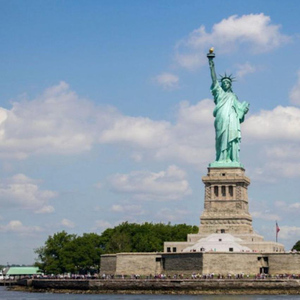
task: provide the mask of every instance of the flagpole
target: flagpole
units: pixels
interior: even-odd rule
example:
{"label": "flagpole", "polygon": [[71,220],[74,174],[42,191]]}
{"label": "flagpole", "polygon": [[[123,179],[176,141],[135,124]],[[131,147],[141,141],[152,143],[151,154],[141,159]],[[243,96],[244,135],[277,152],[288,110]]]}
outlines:
{"label": "flagpole", "polygon": [[280,230],[279,226],[278,225],[277,220],[276,222],[276,244],[278,241],[278,233]]}
{"label": "flagpole", "polygon": [[277,224],[277,220],[276,223],[276,227],[275,225],[276,235],[276,244],[278,241],[278,237]]}

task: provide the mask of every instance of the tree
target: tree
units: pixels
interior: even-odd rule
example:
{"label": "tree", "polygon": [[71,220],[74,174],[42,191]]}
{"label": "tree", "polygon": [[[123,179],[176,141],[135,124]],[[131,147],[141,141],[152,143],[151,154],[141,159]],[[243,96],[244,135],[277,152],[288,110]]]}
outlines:
{"label": "tree", "polygon": [[67,269],[72,273],[86,274],[90,273],[93,274],[99,272],[100,262],[100,255],[103,254],[103,250],[100,247],[101,241],[101,237],[94,233],[84,233],[81,237],[77,237],[65,246],[64,255],[66,269]]}
{"label": "tree", "polygon": [[198,227],[184,224],[174,225],[160,223],[156,224],[145,222],[147,223],[140,224],[124,222],[112,229],[106,229],[101,236],[106,242],[103,243],[103,249],[105,253],[134,252],[156,252],[163,251],[163,243],[166,241],[185,241],[188,233],[198,233]]}
{"label": "tree", "polygon": [[293,250],[300,251],[300,240],[296,242],[292,249]]}
{"label": "tree", "polygon": [[41,269],[44,273],[49,274],[77,273],[81,274],[94,273],[99,271],[100,261],[101,254],[109,253],[132,252],[158,252],[163,251],[163,243],[166,241],[185,241],[188,233],[198,233],[198,227],[184,224],[175,225],[159,223],[158,224],[148,223],[139,224],[125,222],[113,228],[106,229],[101,235],[94,233],[84,233],[82,237],[73,234],[69,234],[64,231],[55,234],[49,237],[43,246],[34,251],[38,256],[35,265]]}
{"label": "tree", "polygon": [[68,234],[64,231],[54,234],[53,237],[49,236],[44,246],[37,249],[35,251],[38,255],[38,261],[34,264],[47,274],[80,273],[78,274],[96,273],[99,271],[100,261],[100,255],[104,253],[101,247],[101,236],[95,233],[83,234],[83,236],[79,236]]}
{"label": "tree", "polygon": [[75,235],[68,234],[64,231],[54,234],[53,237],[49,236],[44,246],[39,248],[35,250],[35,253],[38,254],[38,261],[34,264],[47,274],[59,274],[64,273],[69,271],[66,265],[66,259],[65,246],[75,239]]}

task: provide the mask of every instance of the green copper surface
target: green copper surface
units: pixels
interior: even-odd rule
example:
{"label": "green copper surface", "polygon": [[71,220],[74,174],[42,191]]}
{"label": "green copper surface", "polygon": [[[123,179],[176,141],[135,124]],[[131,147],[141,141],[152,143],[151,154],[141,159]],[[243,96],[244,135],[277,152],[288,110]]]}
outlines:
{"label": "green copper surface", "polygon": [[241,137],[241,130],[240,125],[244,120],[245,116],[249,109],[249,104],[246,102],[239,102],[237,97],[232,90],[232,78],[228,76],[221,77],[220,85],[217,79],[213,60],[215,56],[210,52],[207,56],[209,61],[209,65],[212,79],[211,91],[214,98],[215,108],[213,112],[215,119],[214,125],[215,129],[215,140],[216,158],[215,162],[211,163],[209,167],[243,167],[240,163],[239,157]]}
{"label": "green copper surface", "polygon": [[224,161],[215,161],[211,163],[210,162],[209,167],[216,168],[222,168],[226,167],[231,168],[236,168],[236,167],[240,168],[244,168],[244,167],[240,162]]}

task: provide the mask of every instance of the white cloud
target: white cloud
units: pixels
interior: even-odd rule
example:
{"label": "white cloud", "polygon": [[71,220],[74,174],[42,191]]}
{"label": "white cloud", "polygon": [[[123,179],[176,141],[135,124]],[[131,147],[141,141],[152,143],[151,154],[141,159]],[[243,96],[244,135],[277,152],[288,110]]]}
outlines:
{"label": "white cloud", "polygon": [[294,210],[294,209],[298,210],[296,209],[300,209],[300,202],[295,203],[291,204],[290,203],[289,208]]}
{"label": "white cloud", "polygon": [[[62,82],[58,85],[47,89],[42,95],[31,101],[14,102],[11,110],[0,109],[0,157],[26,158],[31,155],[52,153],[59,154],[74,154],[89,150],[96,144],[124,145],[128,151],[127,156],[138,162],[150,160],[166,161],[172,163],[180,162],[203,168],[209,162],[214,159],[214,134],[212,113],[214,108],[213,100],[205,99],[193,105],[186,101],[181,102],[177,108],[176,118],[174,122],[158,121],[143,117],[135,117],[124,115],[110,107],[94,106],[88,101],[80,98],[69,88],[67,84]],[[298,176],[298,163],[300,154],[300,108],[279,106],[270,111],[264,110],[256,114],[250,115],[242,126],[243,144],[255,144],[256,150],[260,155],[265,157],[266,166],[260,165],[258,169],[264,170],[261,175],[265,175],[267,171],[284,169],[285,176]],[[36,207],[35,211],[40,213],[54,211],[46,203],[42,206]]]}
{"label": "white cloud", "polygon": [[38,209],[34,212],[38,214],[53,213],[55,211],[54,207],[50,205],[45,205],[39,209]]}
{"label": "white cloud", "polygon": [[294,143],[294,146],[292,143],[286,144],[280,144],[278,140],[278,143],[272,147],[265,149],[266,153],[269,157],[274,157],[277,159],[281,159],[281,160],[290,158],[291,157],[295,159],[299,159],[300,157],[300,153],[298,148],[297,147],[297,143]]}
{"label": "white cloud", "polygon": [[188,38],[179,42],[177,46],[177,52],[175,58],[180,65],[186,68],[191,69],[198,67],[206,63],[206,58],[203,51],[207,52],[210,46],[214,46],[219,54],[220,53],[237,51],[240,47],[244,47],[243,51],[249,50],[255,53],[267,52],[282,45],[290,40],[289,37],[280,33],[280,25],[271,24],[271,18],[262,13],[260,14],[254,14],[244,15],[240,17],[236,15],[231,16],[212,26],[211,33],[208,33],[203,25],[191,33]]}
{"label": "white cloud", "polygon": [[272,161],[268,162],[268,169],[275,173],[275,174],[279,174],[282,176],[287,177],[291,177],[289,178],[300,176],[300,162],[292,162],[292,158],[291,156],[291,161],[284,160],[282,161]]}
{"label": "white cloud", "polygon": [[114,227],[112,225],[112,224],[104,220],[97,220],[95,223],[94,231],[95,230],[100,230],[102,231],[108,228]]}
{"label": "white cloud", "polygon": [[298,79],[295,85],[293,86],[292,90],[291,90],[289,95],[291,103],[296,105],[300,105],[300,71],[298,71]]}
{"label": "white cloud", "polygon": [[111,209],[113,212],[124,212],[124,207],[120,205],[113,205]]}
{"label": "white cloud", "polygon": [[167,73],[165,72],[155,77],[154,80],[157,84],[161,86],[165,89],[168,90],[172,90],[178,88],[179,84],[179,77],[171,73]]}
{"label": "white cloud", "polygon": [[249,74],[253,73],[257,71],[257,67],[252,65],[251,64],[247,62],[248,63],[242,64],[237,65],[237,77],[241,78]]}
{"label": "white cloud", "polygon": [[0,156],[5,157],[9,157],[26,158],[29,154],[54,153],[66,154],[73,153],[79,153],[90,149],[93,139],[91,127],[91,122],[95,119],[91,103],[83,99],[79,99],[77,95],[71,91],[66,83],[62,82],[58,85],[48,89],[41,95],[32,101],[23,100],[19,102],[14,102],[11,110],[0,109]]}
{"label": "white cloud", "polygon": [[213,118],[213,113],[214,105],[213,100],[209,99],[205,99],[201,101],[194,105],[189,105],[191,104],[187,101],[182,101],[179,105],[178,114],[178,127],[189,126],[198,127],[199,129],[199,126],[203,127],[203,126],[208,128],[210,127],[214,127],[212,126]]}
{"label": "white cloud", "polygon": [[278,106],[270,111],[262,110],[259,114],[250,116],[246,121],[243,127],[244,133],[250,139],[269,141],[275,140],[294,141],[300,141],[300,109],[295,107],[288,107]]}
{"label": "white cloud", "polygon": [[275,207],[282,208],[286,206],[286,203],[283,201],[276,201],[274,202],[275,206]]}
{"label": "white cloud", "polygon": [[122,205],[118,204],[114,204],[116,205],[112,205],[111,210],[112,212],[117,213],[126,213],[126,217],[128,217],[129,213],[131,215],[141,215],[145,214],[145,211],[143,210],[141,205],[136,205],[124,204]]}
{"label": "white cloud", "polygon": [[275,214],[271,214],[267,212],[265,212],[255,211],[251,213],[252,217],[254,218],[266,220],[272,221],[281,220],[281,217],[279,215]]}
{"label": "white cloud", "polygon": [[13,233],[29,235],[31,235],[37,232],[41,232],[43,230],[38,226],[24,226],[21,221],[17,220],[12,220],[6,225],[0,225],[0,232]]}
{"label": "white cloud", "polygon": [[[207,60],[204,54],[202,53],[181,53],[181,49],[178,49],[176,53],[174,58],[175,60],[180,66],[189,70],[193,70],[198,68],[206,64],[207,64]],[[191,52],[191,50],[188,50],[188,52]]]}
{"label": "white cloud", "polygon": [[169,159],[174,161],[179,160],[197,166],[207,164],[208,159],[213,159],[214,147],[214,134],[213,123],[214,121],[212,113],[214,108],[213,100],[205,99],[192,106],[186,101],[181,102],[178,107],[177,119],[177,123],[171,128],[169,142],[167,145],[163,144],[156,150],[155,157],[159,159]]}
{"label": "white cloud", "polygon": [[156,173],[147,171],[134,171],[128,174],[117,174],[110,177],[109,182],[112,190],[116,192],[127,193],[133,194],[135,198],[150,200],[174,200],[182,198],[191,193],[190,187],[186,177],[186,173],[182,170],[175,166],[170,166],[167,170]]}
{"label": "white cloud", "polygon": [[183,222],[184,219],[185,221],[186,216],[190,214],[190,211],[186,210],[175,209],[174,207],[172,208],[163,208],[156,213],[154,217],[158,222],[170,222],[179,223]]}
{"label": "white cloud", "polygon": [[120,115],[113,120],[113,124],[107,129],[103,130],[100,136],[100,142],[105,143],[124,143],[137,145],[144,148],[154,148],[160,145],[164,145],[169,143],[169,137],[170,123],[163,121],[153,121],[148,118],[136,117],[129,117]]}
{"label": "white cloud", "polygon": [[58,85],[47,89],[42,95],[31,101],[14,102],[10,110],[0,109],[0,158],[26,158],[33,155],[43,155],[51,153],[60,155],[81,153],[90,149],[96,144],[117,144],[126,145],[132,153],[128,155],[137,162],[147,158],[163,159],[187,161],[196,165],[206,162],[211,152],[207,143],[200,143],[204,140],[213,140],[212,115],[213,101],[207,99],[191,106],[187,101],[181,103],[178,107],[177,121],[174,125],[165,121],[155,121],[148,118],[127,116],[110,107],[96,107],[84,99],[80,99],[69,87],[66,83],[62,82]]}
{"label": "white cloud", "polygon": [[[106,128],[100,135],[100,141],[103,143],[119,143],[126,144],[134,150],[133,157],[135,161],[141,161],[143,157],[149,155],[159,160],[178,160],[190,163],[196,165],[206,163],[213,152],[213,141],[214,137],[213,128],[213,118],[212,114],[214,105],[212,100],[206,99],[194,105],[190,105],[187,101],[183,101],[178,107],[177,120],[175,125],[164,121],[154,121],[147,118],[135,117],[130,117],[119,115],[107,130]],[[205,139],[206,143],[202,143]]]}
{"label": "white cloud", "polygon": [[75,227],[75,223],[67,219],[63,219],[61,222],[61,225],[68,228],[73,228]]}
{"label": "white cloud", "polygon": [[298,211],[296,211],[300,209],[300,202],[290,203],[292,204],[287,204],[286,202],[280,201],[276,201],[275,203],[275,207],[279,208],[281,212],[284,211],[291,213],[298,213]]}
{"label": "white cloud", "polygon": [[0,201],[0,207],[6,207],[15,208],[15,207],[32,210],[38,213],[47,213],[55,211],[52,206],[48,205],[48,201],[52,198],[56,196],[55,192],[48,190],[41,190],[38,185],[39,182],[28,177],[23,174],[18,174],[10,178],[3,180],[0,186],[0,192],[1,196]]}
{"label": "white cloud", "polygon": [[279,235],[280,239],[288,240],[294,240],[295,242],[295,243],[299,240],[300,232],[300,227],[292,226],[280,226],[280,231],[278,235]]}
{"label": "white cloud", "polygon": [[143,155],[140,153],[133,153],[132,152],[131,157],[135,162],[141,162],[143,159]]}
{"label": "white cloud", "polygon": [[251,115],[245,122],[242,128],[245,139],[246,145],[255,145],[256,151],[257,152],[256,159],[260,161],[259,169],[261,173],[256,172],[255,176],[261,179],[271,181],[278,176],[291,177],[300,176],[300,108],[288,106],[290,107],[277,106],[273,110],[267,111],[264,110],[255,115]]}
{"label": "white cloud", "polygon": [[94,185],[97,189],[102,189],[103,185],[103,183],[101,182],[99,182]]}
{"label": "white cloud", "polygon": [[289,38],[279,32],[280,25],[272,25],[270,17],[262,14],[254,14],[244,15],[240,17],[236,15],[231,16],[214,25],[210,34],[205,31],[205,27],[203,26],[193,32],[188,39],[188,43],[195,48],[211,45],[216,42],[221,51],[226,52],[232,51],[238,44],[246,44],[252,48],[255,52],[264,52],[280,46],[283,43],[287,42]]}

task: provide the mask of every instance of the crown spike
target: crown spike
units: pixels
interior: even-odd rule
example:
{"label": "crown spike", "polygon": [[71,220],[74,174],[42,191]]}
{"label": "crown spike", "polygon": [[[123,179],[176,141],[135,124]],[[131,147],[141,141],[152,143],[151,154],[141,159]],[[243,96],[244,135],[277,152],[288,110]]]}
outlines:
{"label": "crown spike", "polygon": [[224,74],[225,75],[219,75],[220,77],[219,81],[222,82],[222,80],[227,79],[231,81],[232,82],[236,81],[235,80],[235,77],[231,76],[234,74],[227,75],[226,71]]}

